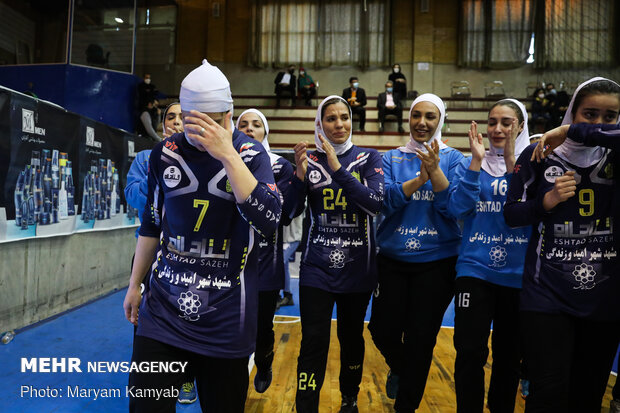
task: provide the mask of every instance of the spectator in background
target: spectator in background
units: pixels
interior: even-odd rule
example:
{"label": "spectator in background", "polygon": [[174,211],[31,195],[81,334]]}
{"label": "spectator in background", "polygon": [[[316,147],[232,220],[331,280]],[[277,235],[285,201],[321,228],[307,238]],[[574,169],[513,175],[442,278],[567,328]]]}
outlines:
{"label": "spectator in background", "polygon": [[295,69],[295,65],[289,65],[286,72],[282,71],[278,73],[274,81],[275,85],[276,102],[276,106],[279,107],[280,105],[280,100],[283,95],[283,92],[288,92],[291,97],[291,106],[295,107],[296,95],[296,76],[294,75]]}
{"label": "spectator in background", "polygon": [[154,100],[150,100],[147,104],[145,108],[141,111],[138,122],[136,128],[136,132],[140,135],[151,138],[153,141],[158,142],[162,140],[160,136],[156,133],[157,124],[159,123],[160,111],[156,106]]}
{"label": "spectator in background", "polygon": [[560,125],[558,110],[557,105],[558,96],[557,91],[553,83],[548,83],[545,88],[545,98],[548,102],[548,109],[550,117],[550,123],[549,128],[553,128]]}
{"label": "spectator in background", "polygon": [[109,51],[104,54],[104,51],[101,45],[92,43],[88,45],[88,46],[85,52],[87,64],[93,66],[107,67],[109,59],[110,53]]}
{"label": "spectator in background", "polygon": [[354,76],[349,79],[350,87],[343,90],[342,97],[348,102],[353,114],[357,114],[360,119],[360,131],[364,132],[366,114],[364,105],[365,106],[367,102],[365,91],[364,89],[359,87],[359,82],[358,78]]}
{"label": "spectator in background", "polygon": [[388,79],[393,82],[394,92],[399,94],[402,100],[406,99],[407,95],[406,77],[402,74],[400,64],[396,63],[392,67],[392,72],[389,76]]}
{"label": "spectator in background", "polygon": [[537,124],[544,123],[544,131],[550,129],[551,123],[551,115],[549,109],[549,102],[546,97],[545,89],[539,88],[534,92],[533,99],[531,109],[532,116],[530,128],[533,132],[537,133]]}
{"label": "spectator in background", "polygon": [[392,81],[387,81],[385,85],[386,90],[378,95],[377,103],[379,124],[379,132],[384,133],[384,124],[386,115],[390,114],[397,117],[398,126],[398,130],[401,134],[405,131],[402,127],[402,101],[401,103],[402,96],[395,92]]}
{"label": "spectator in background", "polygon": [[138,84],[137,90],[138,98],[138,108],[141,113],[148,103],[157,100],[158,91],[155,85],[151,83],[151,75],[145,72],[142,83]]}
{"label": "spectator in background", "polygon": [[311,76],[307,73],[303,67],[300,67],[299,73],[298,86],[298,91],[300,95],[304,100],[306,106],[311,106],[311,99],[315,97],[317,92],[316,90],[316,86]]}
{"label": "spectator in background", "polygon": [[[144,124],[143,118],[145,118],[144,112],[147,111],[151,119],[151,123],[153,126],[153,131],[157,130],[157,124],[158,124],[161,111],[159,111],[157,98],[159,93],[155,85],[151,83],[151,76],[149,73],[145,73],[142,82],[137,85],[135,115],[137,117],[136,124],[136,133],[155,139],[148,129]],[[159,136],[155,141],[161,140]],[[152,102],[152,106],[148,105]]]}

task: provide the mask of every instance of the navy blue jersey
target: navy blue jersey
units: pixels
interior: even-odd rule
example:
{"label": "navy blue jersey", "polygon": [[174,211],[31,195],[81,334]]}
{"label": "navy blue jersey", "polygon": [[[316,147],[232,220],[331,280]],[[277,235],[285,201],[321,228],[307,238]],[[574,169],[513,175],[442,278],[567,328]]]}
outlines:
{"label": "navy blue jersey", "polygon": [[140,236],[155,237],[161,240],[156,262],[153,266],[150,278],[150,290],[143,298],[140,308],[137,334],[148,337],[197,353],[213,357],[234,358],[247,356],[253,352],[255,343],[258,290],[257,244],[260,236],[270,236],[277,228],[281,212],[281,203],[267,154],[260,143],[235,130],[233,134],[233,145],[259,183],[244,203],[236,202],[223,165],[209,154],[196,149],[187,142],[183,134],[176,134],[156,145],[150,156],[147,203],[140,230]]}
{"label": "navy blue jersey", "polygon": [[275,179],[282,201],[282,212],[280,224],[272,236],[260,239],[259,266],[259,291],[269,291],[284,289],[284,269],[283,246],[283,226],[289,224],[296,209],[297,194],[291,184],[294,172],[293,168],[290,162],[284,158],[271,154],[276,160],[272,164],[272,169]]}
{"label": "navy blue jersey", "polygon": [[[580,123],[571,125],[567,134],[574,141],[582,143],[586,146],[599,146],[612,149],[612,152],[609,156],[613,163],[615,171],[620,171],[620,125],[616,124],[594,124]],[[614,196],[612,205],[613,205],[614,230],[616,234],[620,231],[620,182],[616,172],[613,191]],[[615,236],[616,249],[620,249],[620,236]]]}
{"label": "navy blue jersey", "polygon": [[315,151],[308,154],[308,169],[303,183],[295,177],[292,182],[297,187],[300,198],[296,205],[303,205],[305,194],[308,198],[310,222],[308,242],[303,254],[300,270],[300,285],[309,286],[337,293],[370,291],[375,288],[377,276],[376,265],[376,246],[373,228],[373,217],[380,212],[383,200],[384,182],[381,155],[375,150],[355,146],[337,157],[342,166],[338,171],[332,172],[328,165],[326,153]]}
{"label": "navy blue jersey", "polygon": [[[532,225],[532,234],[526,254],[521,302],[521,310],[551,313],[564,313],[583,318],[598,320],[620,320],[620,307],[617,303],[620,292],[620,274],[612,225],[613,169],[607,153],[598,163],[586,168],[580,168],[552,155],[539,164],[530,160],[535,145],[531,145],[520,156],[515,167],[515,173],[509,187],[504,213],[508,226]],[[542,206],[543,196],[553,188],[555,180],[569,170],[575,171],[577,186],[576,194],[547,213]]]}

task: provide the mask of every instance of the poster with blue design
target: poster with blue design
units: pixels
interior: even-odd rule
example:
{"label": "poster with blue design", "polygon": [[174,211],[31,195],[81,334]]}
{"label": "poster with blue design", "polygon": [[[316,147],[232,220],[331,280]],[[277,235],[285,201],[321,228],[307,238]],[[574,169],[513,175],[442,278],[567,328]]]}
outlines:
{"label": "poster with blue design", "polygon": [[125,176],[131,161],[130,147],[146,148],[152,146],[151,141],[67,111],[56,105],[5,89],[0,87],[0,132],[4,138],[0,140],[0,149],[5,159],[0,168],[0,242],[14,241],[28,238],[67,235],[77,232],[112,229],[138,225],[134,214],[128,214],[124,196]]}

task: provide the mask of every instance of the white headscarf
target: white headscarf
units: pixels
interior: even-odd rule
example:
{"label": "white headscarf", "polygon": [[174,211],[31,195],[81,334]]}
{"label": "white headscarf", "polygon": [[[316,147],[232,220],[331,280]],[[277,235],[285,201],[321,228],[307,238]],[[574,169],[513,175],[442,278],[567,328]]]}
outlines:
{"label": "white headscarf", "polygon": [[[578,143],[567,137],[563,144],[557,147],[553,152],[562,159],[581,168],[586,168],[599,162],[605,154],[606,149],[601,147],[585,147],[582,143]],[[573,119],[572,112],[575,98],[583,87],[591,83],[599,81],[608,81],[618,85],[614,81],[601,77],[594,77],[580,84],[574,92],[567,110],[562,121],[561,125],[573,124]]]}
{"label": "white headscarf", "polygon": [[[503,157],[503,148],[499,149],[494,147],[491,142],[490,136],[487,135],[489,142],[489,150],[486,152],[482,162],[482,168],[493,177],[502,177],[506,172],[505,161]],[[518,158],[522,151],[529,146],[530,142],[529,138],[528,119],[527,111],[524,105],[520,102],[514,99],[504,99],[499,102],[505,101],[509,101],[516,104],[521,112],[524,120],[523,123],[523,130],[520,132],[515,141],[515,158]]]}
{"label": "white headscarf", "polygon": [[[322,122],[322,109],[325,103],[330,100],[336,98],[343,102],[347,106],[349,110],[349,118],[352,119],[352,114],[351,109],[346,100],[339,96],[335,95],[330,95],[323,100],[318,107],[316,116],[315,121],[315,144],[319,152],[325,152],[322,147],[322,144],[319,138],[320,133],[324,138],[329,140],[323,129]],[[341,155],[347,151],[353,146],[352,141],[352,127],[349,132],[349,137],[345,142],[341,144],[337,144],[330,141],[331,145],[333,146],[337,155]]]}
{"label": "white headscarf", "polygon": [[[410,120],[414,106],[421,102],[429,102],[435,105],[438,109],[440,113],[440,118],[436,129],[432,137],[427,142],[429,145],[435,139],[439,145],[439,149],[443,149],[448,147],[441,139],[441,130],[443,126],[446,112],[444,103],[436,94],[426,93],[421,95],[412,102],[409,113],[409,118]],[[410,131],[410,141],[403,147],[397,148],[403,152],[412,153],[416,154],[416,150],[423,152],[427,152],[426,148],[423,144],[416,141],[413,137],[413,131]]]}
{"label": "white headscarf", "polygon": [[268,123],[265,116],[258,110],[254,108],[246,110],[239,115],[236,122],[235,126],[238,130],[240,121],[245,114],[250,113],[254,113],[259,116],[263,124],[265,132],[264,137],[261,143],[270,156],[272,165],[281,157],[272,153],[268,141],[269,128]]}

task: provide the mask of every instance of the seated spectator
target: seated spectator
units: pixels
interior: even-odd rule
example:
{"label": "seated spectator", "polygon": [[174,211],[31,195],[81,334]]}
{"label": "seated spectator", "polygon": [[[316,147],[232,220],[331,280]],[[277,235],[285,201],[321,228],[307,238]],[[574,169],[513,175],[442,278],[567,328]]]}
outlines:
{"label": "seated spectator", "polygon": [[349,79],[350,87],[343,90],[342,96],[349,104],[351,108],[353,114],[358,114],[360,121],[360,131],[364,132],[365,122],[365,106],[367,102],[365,91],[364,89],[359,87],[359,82],[358,78],[354,76]]}
{"label": "seated spectator", "polygon": [[276,102],[276,106],[279,107],[280,105],[280,100],[283,95],[283,92],[288,92],[291,97],[292,106],[295,106],[296,94],[296,78],[294,74],[295,70],[295,65],[290,65],[286,72],[282,71],[278,73],[274,81],[275,85]]}
{"label": "seated spectator", "polygon": [[394,92],[400,96],[402,100],[406,99],[407,95],[406,77],[404,75],[401,71],[401,66],[397,63],[395,63],[392,68],[392,72],[389,76],[388,79],[393,82]]}
{"label": "seated spectator", "polygon": [[546,98],[545,89],[539,88],[534,92],[532,105],[531,110],[532,115],[530,131],[536,132],[537,130],[536,125],[540,123],[544,123],[544,131],[549,130],[551,125],[551,115],[549,109],[549,100]]}
{"label": "seated spectator", "polygon": [[387,81],[385,85],[386,91],[378,95],[377,103],[379,124],[379,132],[383,134],[384,128],[384,124],[386,115],[390,114],[397,116],[398,130],[401,134],[405,131],[402,127],[402,101],[401,103],[402,96],[394,91],[394,85],[392,81]]}
{"label": "seated spectator", "polygon": [[304,100],[306,106],[311,106],[311,99],[315,97],[317,92],[316,90],[316,86],[311,76],[307,73],[303,67],[300,67],[299,72],[298,87],[298,91],[300,95]]}

